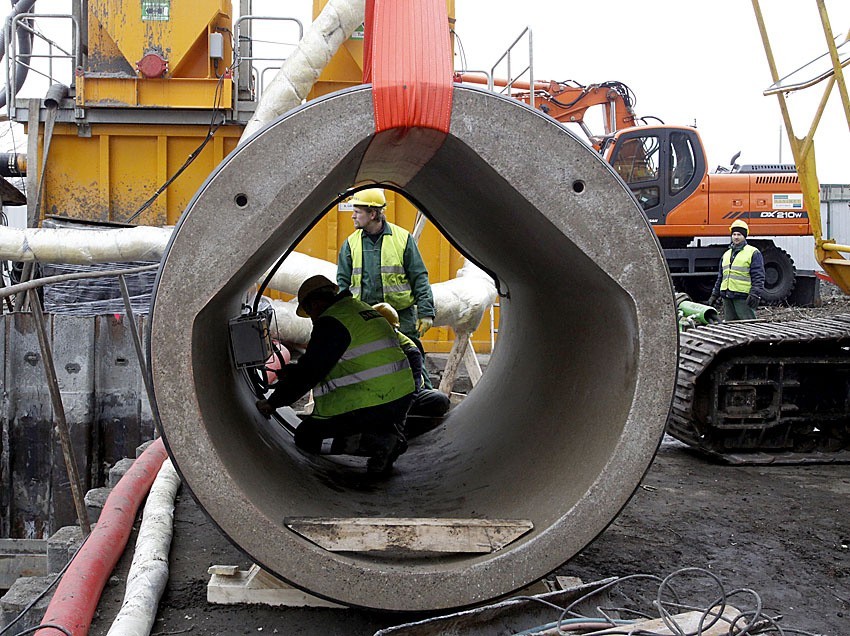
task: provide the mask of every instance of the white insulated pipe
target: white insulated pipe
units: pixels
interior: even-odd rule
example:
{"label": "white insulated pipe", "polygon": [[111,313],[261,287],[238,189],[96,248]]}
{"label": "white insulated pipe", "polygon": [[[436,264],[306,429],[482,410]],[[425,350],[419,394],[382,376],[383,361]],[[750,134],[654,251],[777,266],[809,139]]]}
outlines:
{"label": "white insulated pipe", "polygon": [[270,121],[302,103],[306,98],[322,71],[339,48],[364,21],[365,9],[365,0],[330,0],[308,29],[292,54],[285,60],[280,69],[263,93],[253,116],[246,126],[240,139],[240,144]]}
{"label": "white insulated pipe", "polygon": [[157,261],[161,259],[172,233],[172,228],[141,226],[128,228],[95,230],[83,230],[68,228],[32,228],[22,229],[0,226],[0,260],[9,260],[23,262],[43,262],[81,265],[110,262]]}
{"label": "white insulated pipe", "polygon": [[143,516],[128,577],[122,606],[106,636],[148,636],[155,620],[158,604],[168,579],[169,571],[169,553],[173,532],[173,518],[175,497],[181,481],[170,459],[165,459],[154,482],[144,508]]}
{"label": "white insulated pipe", "polygon": [[[171,227],[163,228],[142,226],[130,228],[92,230],[68,228],[40,228],[18,229],[0,226],[0,260],[30,262],[34,261],[80,265],[109,262],[146,261],[159,261],[164,253],[173,232]],[[458,332],[473,331],[496,298],[496,289],[491,277],[468,261],[459,271],[457,278],[432,285],[436,314],[434,325],[450,327]],[[319,274],[336,281],[336,264],[297,252],[291,252],[268,283],[271,289],[295,295],[302,282],[311,276]],[[274,300],[276,319],[275,336],[285,341],[303,344],[308,341],[312,328],[311,320],[295,316],[295,304]],[[259,280],[266,279],[267,271]]]}

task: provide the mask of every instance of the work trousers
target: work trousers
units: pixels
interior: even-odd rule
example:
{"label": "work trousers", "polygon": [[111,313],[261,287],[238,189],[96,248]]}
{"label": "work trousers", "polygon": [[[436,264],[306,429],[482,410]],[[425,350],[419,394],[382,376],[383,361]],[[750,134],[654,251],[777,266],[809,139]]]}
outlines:
{"label": "work trousers", "polygon": [[723,297],[724,322],[728,322],[738,320],[756,319],[756,311],[747,305],[746,298],[731,298]]}
{"label": "work trousers", "polygon": [[404,441],[404,424],[407,413],[413,398],[412,394],[388,403],[356,410],[327,418],[311,416],[305,416],[295,432],[294,439],[296,445],[304,451],[317,454],[329,455],[346,454],[370,457],[378,453],[390,443],[393,437],[397,437]]}

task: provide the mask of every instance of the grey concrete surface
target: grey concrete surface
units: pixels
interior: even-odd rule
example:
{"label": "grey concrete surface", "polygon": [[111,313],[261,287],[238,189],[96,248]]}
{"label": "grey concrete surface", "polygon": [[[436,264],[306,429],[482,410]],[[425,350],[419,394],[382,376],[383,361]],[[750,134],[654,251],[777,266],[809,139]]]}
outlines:
{"label": "grey concrete surface", "polygon": [[[180,473],[217,524],[256,561],[297,586],[334,601],[378,609],[419,610],[464,606],[507,594],[551,571],[585,546],[617,515],[643,475],[661,438],[675,380],[676,332],[670,281],[656,241],[639,207],[606,162],[560,125],[517,101],[469,88],[455,87],[451,131],[435,155],[423,158],[416,133],[383,145],[393,156],[376,155],[371,91],[366,87],[335,94],[291,112],[248,141],[212,175],[177,226],[160,273],[150,324],[150,361],[163,434]],[[227,326],[252,284],[348,187],[372,182],[394,184],[426,211],[431,221],[469,257],[497,276],[503,293],[499,345],[484,380],[428,444],[412,449],[397,462],[397,474],[383,484],[359,483],[363,467],[348,461],[305,456],[293,448],[279,428],[257,414],[250,389],[229,363]],[[286,517],[362,517],[366,516],[479,518],[531,520],[535,529],[498,553],[390,561],[370,554],[341,554],[324,551],[287,529]],[[556,482],[549,477],[568,466],[569,478]]]}

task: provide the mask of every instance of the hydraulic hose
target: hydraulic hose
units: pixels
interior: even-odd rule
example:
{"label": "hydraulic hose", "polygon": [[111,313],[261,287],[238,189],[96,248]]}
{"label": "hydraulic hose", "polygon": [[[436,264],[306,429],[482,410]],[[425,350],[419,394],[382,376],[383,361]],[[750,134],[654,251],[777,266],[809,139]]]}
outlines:
{"label": "hydraulic hose", "polygon": [[[15,94],[21,89],[28,75],[30,57],[32,53],[32,34],[23,29],[18,29],[17,34],[19,51],[23,61],[16,70],[14,90]],[[33,7],[36,0],[19,0],[14,3],[13,9],[7,17],[4,23],[4,27],[0,33],[0,61],[6,52],[6,31],[5,24],[11,23],[15,16],[29,12]],[[0,90],[0,109],[7,104],[6,89],[4,85]]]}
{"label": "hydraulic hose", "polygon": [[167,455],[161,437],[153,442],[135,462],[109,495],[96,526],[89,538],[74,558],[48,606],[41,624],[46,627],[39,632],[43,635],[58,636],[64,632],[48,625],[59,625],[75,636],[83,636],[87,634],[105,584],[124,550],[138,509],[151,487]]}

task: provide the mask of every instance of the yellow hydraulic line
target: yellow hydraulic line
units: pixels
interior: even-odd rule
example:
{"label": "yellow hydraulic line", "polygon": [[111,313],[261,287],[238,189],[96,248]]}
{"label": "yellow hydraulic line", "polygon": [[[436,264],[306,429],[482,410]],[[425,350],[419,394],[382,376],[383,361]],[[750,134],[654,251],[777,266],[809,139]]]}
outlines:
{"label": "yellow hydraulic line", "polygon": [[821,247],[825,250],[829,251],[850,252],[850,246],[846,245],[829,242],[825,241]]}

